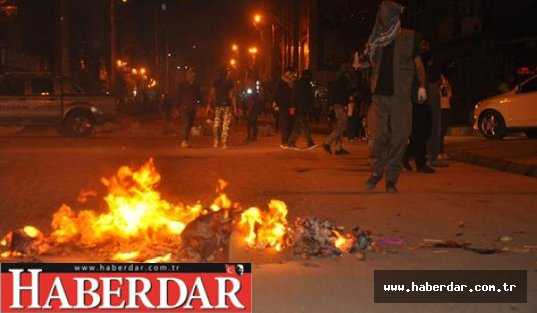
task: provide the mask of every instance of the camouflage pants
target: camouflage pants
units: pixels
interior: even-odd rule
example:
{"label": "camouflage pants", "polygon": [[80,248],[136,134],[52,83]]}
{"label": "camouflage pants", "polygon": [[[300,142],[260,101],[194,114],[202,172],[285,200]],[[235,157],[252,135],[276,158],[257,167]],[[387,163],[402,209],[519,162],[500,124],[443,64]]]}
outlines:
{"label": "camouflage pants", "polygon": [[216,107],[214,111],[214,115],[213,134],[215,140],[220,142],[224,144],[227,143],[228,136],[229,132],[229,129],[232,117],[231,107]]}

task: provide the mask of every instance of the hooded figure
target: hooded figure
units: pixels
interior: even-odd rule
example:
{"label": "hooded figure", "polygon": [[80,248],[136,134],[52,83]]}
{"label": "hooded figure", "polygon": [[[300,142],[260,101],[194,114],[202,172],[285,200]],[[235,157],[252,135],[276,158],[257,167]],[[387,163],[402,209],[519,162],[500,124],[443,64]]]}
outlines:
{"label": "hooded figure", "polygon": [[401,30],[401,25],[400,16],[405,8],[398,3],[391,1],[383,1],[380,5],[377,14],[375,23],[366,46],[366,55],[371,59],[378,49],[386,46],[393,42]]}
{"label": "hooded figure", "polygon": [[386,192],[393,193],[398,191],[396,186],[402,169],[401,162],[411,130],[412,116],[411,90],[413,77],[417,72],[420,85],[418,98],[424,101],[426,97],[425,86],[425,74],[422,61],[418,54],[414,31],[401,29],[400,15],[403,10],[402,6],[393,1],[383,1],[379,7],[375,23],[366,47],[366,53],[371,63],[371,81],[372,103],[369,109],[367,118],[369,150],[369,161],[371,165],[372,174],[365,186],[366,191],[372,191],[381,180],[386,175]]}

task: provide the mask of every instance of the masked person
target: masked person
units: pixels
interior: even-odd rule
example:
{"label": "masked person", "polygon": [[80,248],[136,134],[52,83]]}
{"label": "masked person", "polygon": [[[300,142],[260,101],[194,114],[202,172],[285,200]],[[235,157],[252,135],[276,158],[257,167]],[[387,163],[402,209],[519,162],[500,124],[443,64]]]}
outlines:
{"label": "masked person", "polygon": [[287,68],[284,72],[281,79],[277,84],[276,90],[274,96],[274,102],[273,107],[276,112],[278,112],[281,138],[281,147],[285,149],[287,146],[288,141],[291,134],[291,130],[296,113],[296,109],[293,105],[293,93],[294,83],[296,79],[296,71],[292,68]]}
{"label": "masked person", "polygon": [[406,144],[411,132],[412,120],[411,88],[413,77],[416,71],[419,83],[418,94],[418,100],[423,103],[427,98],[425,73],[415,40],[414,31],[402,29],[400,16],[404,8],[399,4],[393,1],[383,1],[380,5],[377,14],[375,24],[368,40],[366,52],[372,67],[371,87],[372,93],[372,102],[367,118],[369,146],[369,159],[372,173],[365,185],[366,191],[372,191],[386,174],[386,191],[390,193],[397,193],[397,184],[402,168],[401,161],[406,149]]}
{"label": "masked person", "polygon": [[230,77],[230,73],[228,68],[222,68],[218,79],[214,82],[210,92],[209,101],[207,109],[209,113],[212,112],[214,106],[213,138],[214,137],[213,147],[218,148],[220,143],[223,149],[227,149],[227,142],[229,134],[229,130],[233,114],[238,115],[238,111],[234,89],[234,85]]}
{"label": "masked person", "polygon": [[177,96],[177,103],[181,111],[182,116],[181,121],[181,148],[189,148],[188,137],[190,130],[193,125],[196,115],[197,107],[202,101],[202,94],[199,86],[196,81],[196,70],[191,67],[186,71],[186,80],[178,85]]}

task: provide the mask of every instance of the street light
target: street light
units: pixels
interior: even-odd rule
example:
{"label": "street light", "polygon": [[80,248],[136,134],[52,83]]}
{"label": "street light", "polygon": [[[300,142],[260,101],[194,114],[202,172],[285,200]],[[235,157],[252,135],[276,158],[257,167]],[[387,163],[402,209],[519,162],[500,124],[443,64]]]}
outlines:
{"label": "street light", "polygon": [[253,65],[255,65],[256,61],[256,55],[258,52],[258,51],[257,47],[252,47],[248,49],[248,52],[252,55]]}
{"label": "street light", "polygon": [[256,25],[259,24],[262,20],[262,15],[259,14],[259,13],[255,13],[257,14],[254,14],[253,20],[254,24],[254,25],[258,26]]}

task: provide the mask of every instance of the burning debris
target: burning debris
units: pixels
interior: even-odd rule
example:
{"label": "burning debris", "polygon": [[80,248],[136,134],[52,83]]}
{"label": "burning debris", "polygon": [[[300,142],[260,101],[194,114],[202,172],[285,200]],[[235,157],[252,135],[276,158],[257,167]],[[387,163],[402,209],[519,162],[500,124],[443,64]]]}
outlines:
{"label": "burning debris", "polygon": [[32,226],[27,226],[17,231],[12,231],[5,235],[3,239],[0,242],[1,252],[0,257],[20,257],[24,255],[36,255],[41,254],[47,251],[49,247],[43,234],[36,228]]}
{"label": "burning debris", "polygon": [[286,217],[288,212],[286,204],[283,201],[273,200],[269,204],[269,211],[262,211],[255,207],[250,208],[241,214],[241,219],[238,225],[247,233],[246,240],[248,246],[260,249],[269,248],[273,248],[277,251],[280,251],[289,245],[289,239],[288,237],[289,229]]}
{"label": "burning debris", "polygon": [[294,237],[293,235],[294,248],[293,252],[297,255],[306,256],[328,256],[365,251],[372,242],[369,233],[363,231],[358,227],[353,228],[350,233],[345,233],[343,227],[336,227],[330,221],[311,218],[303,219],[297,218],[295,224]]}
{"label": "burning debris", "polygon": [[[246,247],[259,250],[272,249],[279,252],[293,245],[295,253],[317,256],[337,255],[365,250],[371,242],[368,234],[356,228],[346,234],[341,227],[334,227],[330,222],[313,219],[297,219],[292,230],[287,220],[288,211],[285,202],[272,199],[266,211],[255,207],[244,209],[237,203],[233,203],[224,192],[227,183],[221,179],[216,190],[217,198],[206,208],[199,202],[193,205],[169,202],[161,197],[157,189],[161,177],[151,159],[136,171],[127,166],[122,166],[112,178],[100,180],[108,189],[107,195],[103,198],[106,209],[101,212],[94,210],[84,210],[76,211],[64,203],[52,217],[51,234],[46,236],[35,227],[27,226],[20,230],[9,232],[0,242],[0,258],[17,257],[64,253],[73,249],[97,251],[98,257],[117,262],[143,262],[212,261],[225,255],[232,232],[240,233]],[[86,203],[88,197],[97,196],[93,191],[83,191],[78,199],[80,203]]]}

